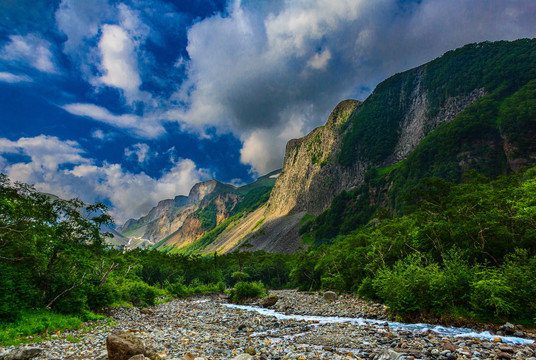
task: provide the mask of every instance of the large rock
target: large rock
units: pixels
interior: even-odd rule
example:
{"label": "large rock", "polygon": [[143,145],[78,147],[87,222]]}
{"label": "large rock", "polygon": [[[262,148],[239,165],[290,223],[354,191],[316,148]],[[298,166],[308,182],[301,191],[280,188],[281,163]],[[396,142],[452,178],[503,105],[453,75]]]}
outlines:
{"label": "large rock", "polygon": [[43,350],[43,349],[36,347],[21,347],[23,348],[18,348],[14,350],[6,355],[5,354],[4,360],[25,360],[30,359],[39,355]]}
{"label": "large rock", "polygon": [[323,296],[326,301],[333,301],[337,300],[338,297],[336,293],[332,291],[326,291]]}
{"label": "large rock", "polygon": [[389,349],[387,349],[383,351],[374,359],[377,360],[401,360],[402,358],[402,356],[398,353],[396,351]]}
{"label": "large rock", "polygon": [[260,304],[265,308],[271,307],[275,305],[279,299],[278,296],[274,295],[270,295],[267,297],[263,298],[260,300]]}
{"label": "large rock", "polygon": [[108,355],[109,360],[128,360],[133,356],[141,354],[145,354],[145,347],[142,341],[132,334],[130,333],[115,333],[117,334],[112,334],[107,337],[106,344]]}

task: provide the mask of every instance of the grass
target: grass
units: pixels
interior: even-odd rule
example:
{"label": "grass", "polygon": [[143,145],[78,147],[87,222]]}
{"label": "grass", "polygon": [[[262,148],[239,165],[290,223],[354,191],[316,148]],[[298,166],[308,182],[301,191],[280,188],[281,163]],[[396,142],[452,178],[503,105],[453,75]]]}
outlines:
{"label": "grass", "polygon": [[[81,327],[84,320],[93,320],[104,319],[104,316],[88,313],[84,314],[82,319],[80,316],[60,314],[43,309],[37,310],[28,310],[23,312],[19,320],[12,323],[0,323],[0,345],[3,346],[17,345],[23,343],[34,342],[46,339],[50,333],[68,329],[77,329]],[[67,341],[77,342],[76,338],[73,337]],[[32,336],[32,338],[27,337]]]}
{"label": "grass", "polygon": [[251,231],[253,231],[259,227],[261,225],[262,225],[265,220],[264,216],[263,218],[256,222],[256,223],[252,229]]}

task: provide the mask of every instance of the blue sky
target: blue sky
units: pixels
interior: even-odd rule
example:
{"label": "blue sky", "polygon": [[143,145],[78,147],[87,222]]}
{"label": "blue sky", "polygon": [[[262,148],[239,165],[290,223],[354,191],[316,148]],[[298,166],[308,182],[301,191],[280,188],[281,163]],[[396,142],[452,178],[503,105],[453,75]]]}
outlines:
{"label": "blue sky", "polygon": [[536,37],[536,3],[532,0],[422,0],[418,1],[376,0],[167,1],[163,0],[3,0],[0,6],[0,170],[16,180],[35,184],[38,189],[66,198],[78,197],[87,202],[101,201],[107,203],[118,224],[129,218],[143,215],[160,200],[187,193],[196,182],[215,178],[226,183],[243,184],[281,166],[286,142],[290,139],[302,136],[323,123],[338,102],[346,98],[365,99],[377,83],[389,76],[428,61],[449,50],[471,42]]}

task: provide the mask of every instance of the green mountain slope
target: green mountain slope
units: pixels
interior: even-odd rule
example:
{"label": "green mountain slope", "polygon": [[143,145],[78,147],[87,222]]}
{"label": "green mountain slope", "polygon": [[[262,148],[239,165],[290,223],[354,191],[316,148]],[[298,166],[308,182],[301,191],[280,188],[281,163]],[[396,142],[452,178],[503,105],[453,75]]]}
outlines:
{"label": "green mountain slope", "polygon": [[[348,186],[340,188],[345,191],[334,197],[328,209],[314,220],[307,222],[300,232],[307,233],[318,242],[346,233],[369,222],[374,217],[403,215],[406,205],[404,195],[424,177],[438,177],[455,182],[461,181],[463,174],[473,170],[493,178],[536,163],[536,106],[536,40],[523,39],[519,41],[472,44],[450,52],[425,65],[394,76],[379,85],[365,102],[353,112],[341,131],[342,140],[337,158],[330,160],[325,168],[335,168],[340,173],[358,180]],[[305,194],[311,202],[316,196],[313,190]],[[334,181],[326,174],[316,181]],[[282,172],[292,172],[293,168],[284,168]]]}

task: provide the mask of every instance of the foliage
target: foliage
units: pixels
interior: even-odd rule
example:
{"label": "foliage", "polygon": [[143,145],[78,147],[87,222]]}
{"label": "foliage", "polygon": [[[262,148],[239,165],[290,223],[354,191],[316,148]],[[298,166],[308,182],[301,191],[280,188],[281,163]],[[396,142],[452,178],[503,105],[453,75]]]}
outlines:
{"label": "foliage", "polygon": [[249,282],[241,281],[236,283],[232,289],[231,288],[230,297],[233,302],[241,302],[248,298],[254,298],[261,297],[266,295],[266,290],[264,285],[260,281],[254,282]]}
{"label": "foliage", "polygon": [[16,345],[24,341],[24,337],[36,334],[46,334],[65,329],[79,328],[82,323],[82,318],[75,316],[58,314],[46,309],[41,309],[37,310],[24,310],[20,315],[20,319],[12,323],[0,323],[0,345],[5,346]]}
{"label": "foliage", "polygon": [[510,95],[536,77],[536,40],[523,39],[512,42],[502,42],[471,44],[450,52],[423,66],[394,76],[379,84],[358,110],[352,114],[347,124],[348,128],[342,143],[339,161],[343,166],[350,166],[356,161],[359,153],[360,160],[378,164],[386,160],[393,152],[398,140],[398,133],[406,112],[410,107],[411,93],[420,83],[426,91],[430,109],[428,117],[432,118],[448,98],[467,95],[475,89],[484,89],[488,93],[500,93],[502,98]]}
{"label": "foliage", "polygon": [[290,275],[295,284],[304,290],[327,288],[342,291],[358,291],[367,297],[383,300],[396,313],[403,315],[425,312],[443,313],[461,308],[471,310],[476,316],[487,319],[507,317],[531,323],[536,305],[536,287],[530,279],[536,268],[536,246],[534,228],[536,221],[536,167],[492,180],[473,172],[467,175],[463,183],[457,185],[438,178],[423,179],[405,198],[410,204],[404,217],[387,218],[344,236],[335,238],[332,245],[322,245],[297,256]]}

